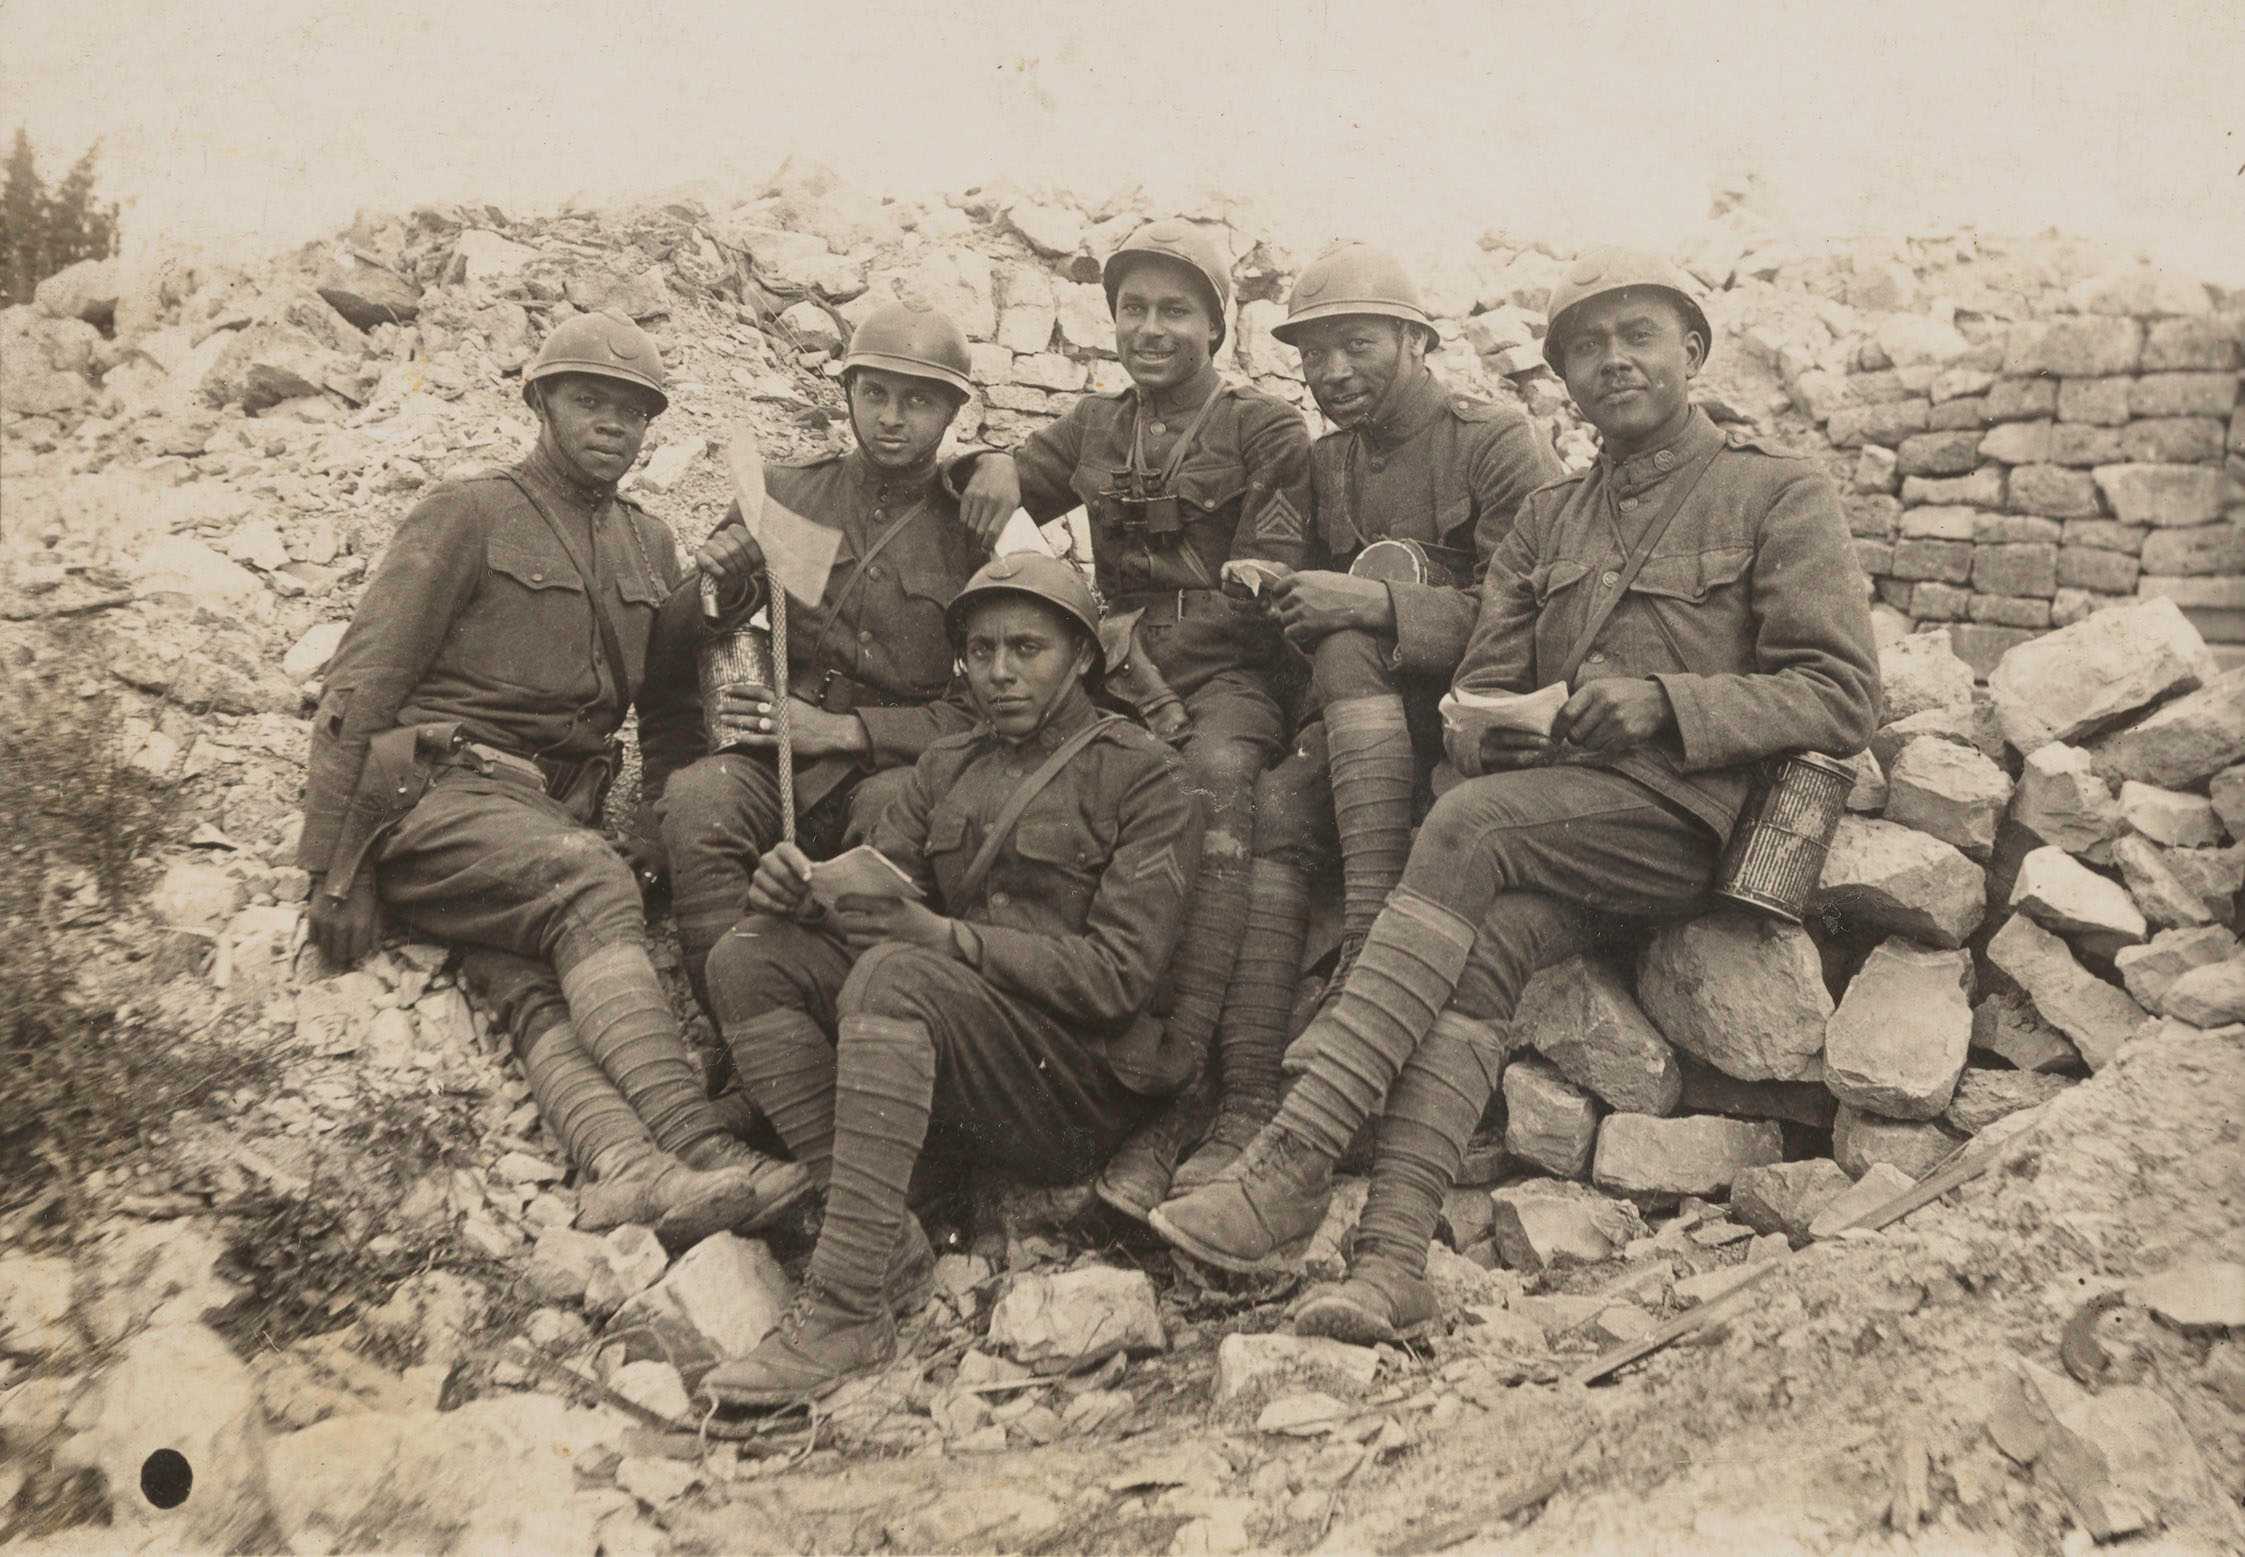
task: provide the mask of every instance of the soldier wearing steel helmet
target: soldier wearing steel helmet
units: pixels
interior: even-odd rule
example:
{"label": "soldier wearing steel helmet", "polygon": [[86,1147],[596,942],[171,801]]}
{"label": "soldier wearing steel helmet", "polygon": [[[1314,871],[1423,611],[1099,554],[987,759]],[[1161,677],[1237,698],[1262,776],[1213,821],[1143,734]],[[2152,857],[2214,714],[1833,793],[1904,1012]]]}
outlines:
{"label": "soldier wearing steel helmet", "polygon": [[[376,569],[327,672],[313,730],[299,861],[312,876],[311,931],[330,960],[349,965],[376,944],[384,911],[426,936],[463,946],[467,982],[514,1040],[539,1109],[580,1173],[580,1226],[651,1223],[673,1248],[725,1227],[763,1225],[810,1188],[800,1168],[760,1157],[732,1139],[708,1101],[645,949],[641,897],[632,867],[596,833],[625,715],[637,708],[645,793],[658,796],[672,772],[701,749],[690,656],[693,605],[670,530],[615,491],[668,398],[656,343],[625,318],[601,314],[571,318],[553,329],[524,375],[523,396],[539,419],[536,446],[515,466],[435,487],[409,512]],[[712,576],[738,575],[740,559],[720,553],[699,559]]]}
{"label": "soldier wearing steel helmet", "polygon": [[[947,430],[972,391],[967,341],[941,311],[896,301],[869,313],[852,335],[842,372],[856,448],[804,463],[765,466],[770,500],[842,536],[833,571],[817,605],[792,604],[789,619],[790,737],[798,767],[795,796],[800,838],[813,855],[823,856],[863,837],[933,738],[971,725],[972,714],[953,676],[943,612],[989,549],[958,522],[957,497],[945,487],[936,457]],[[741,914],[757,860],[782,835],[771,693],[762,687],[730,692],[737,739],[674,775],[659,810],[672,879],[674,917],[689,980],[706,1004],[703,967],[710,949]],[[727,594],[728,619],[740,619],[762,604],[760,557],[735,504],[708,544],[745,559],[752,585]]]}
{"label": "soldier wearing steel helmet", "polygon": [[752,914],[722,940],[707,964],[712,996],[745,1090],[827,1191],[820,1236],[794,1306],[755,1353],[713,1371],[704,1387],[722,1402],[755,1406],[790,1405],[889,1360],[897,1346],[893,1316],[913,1313],[931,1290],[933,1254],[904,1197],[923,1149],[992,1162],[1033,1182],[1069,1182],[1093,1170],[1193,1063],[1159,1021],[1145,1020],[1183,926],[1203,825],[1166,746],[1133,722],[1100,713],[1090,695],[1104,667],[1095,605],[1080,572],[1059,559],[1021,553],[993,560],[951,602],[948,630],[980,721],[968,732],[937,739],[920,758],[871,839],[917,893],[839,898],[817,915],[808,856],[784,843],[763,855],[750,894]]}
{"label": "soldier wearing steel helmet", "polygon": [[1368,1118],[1381,1119],[1371,1190],[1359,1221],[1349,1278],[1312,1292],[1294,1314],[1297,1331],[1369,1342],[1405,1335],[1435,1315],[1424,1271],[1429,1235],[1504,1061],[1503,1033],[1530,973],[1593,946],[1629,919],[1693,912],[1702,902],[1761,761],[1790,750],[1852,755],[1870,738],[1880,692],[1865,590],[1833,485],[1813,463],[1774,455],[1743,430],[1719,431],[1689,395],[1712,338],[1688,279],[1655,257],[1603,249],[1571,265],[1552,294],[1545,352],[1603,441],[1595,464],[1532,493],[1490,562],[1456,688],[1491,695],[1570,686],[1547,735],[1488,728],[1459,713],[1446,741],[1460,780],[1434,805],[1337,1001],[1303,1034],[1304,1068],[1276,1117],[1225,1175],[1154,1213],[1156,1230],[1195,1258],[1239,1269],[1316,1226],[1333,1164]]}
{"label": "soldier wearing steel helmet", "polygon": [[1302,271],[1274,334],[1300,352],[1304,376],[1333,428],[1313,448],[1313,514],[1301,567],[1266,590],[1289,641],[1311,659],[1308,709],[1292,750],[1258,785],[1249,933],[1217,1034],[1226,1074],[1275,1078],[1253,1089],[1227,1085],[1214,1130],[1173,1179],[1179,1191],[1207,1181],[1245,1146],[1278,1105],[1275,1083],[1307,935],[1312,877],[1338,849],[1344,894],[1335,989],[1402,870],[1427,776],[1442,754],[1435,706],[1464,647],[1475,609],[1474,588],[1528,493],[1560,473],[1549,446],[1520,411],[1454,392],[1425,363],[1437,335],[1412,278],[1393,256],[1361,242],[1337,245]]}
{"label": "soldier wearing steel helmet", "polygon": [[[1104,262],[1103,277],[1128,388],[1083,398],[1059,421],[1035,433],[1009,458],[983,458],[966,493],[968,521],[992,527],[1018,504],[1042,522],[1082,503],[1089,515],[1096,580],[1114,618],[1139,612],[1133,653],[1143,652],[1185,705],[1182,759],[1209,821],[1190,927],[1180,947],[1170,1022],[1183,1043],[1203,1052],[1212,1037],[1248,921],[1255,781],[1283,746],[1285,717],[1271,683],[1281,649],[1274,624],[1260,606],[1221,589],[1224,565],[1240,558],[1297,564],[1307,541],[1309,433],[1298,411],[1270,394],[1224,381],[1213,358],[1226,339],[1231,290],[1230,265],[1205,232],[1182,220],[1161,220],[1138,229]],[[1206,1122],[1196,1096],[1170,1113],[1098,1187],[1104,1199],[1141,1219],[1167,1183],[1168,1168]]]}

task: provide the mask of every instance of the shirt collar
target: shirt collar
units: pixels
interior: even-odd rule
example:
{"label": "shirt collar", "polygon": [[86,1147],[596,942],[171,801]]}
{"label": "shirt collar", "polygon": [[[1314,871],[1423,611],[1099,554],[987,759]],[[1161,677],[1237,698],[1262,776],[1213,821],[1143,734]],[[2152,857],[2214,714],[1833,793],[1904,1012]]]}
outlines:
{"label": "shirt collar", "polygon": [[1694,404],[1678,435],[1657,448],[1645,450],[1618,462],[1602,453],[1599,462],[1618,492],[1626,496],[1646,491],[1726,441],[1704,410]]}
{"label": "shirt collar", "polygon": [[615,485],[608,483],[588,483],[547,446],[542,435],[534,444],[529,454],[518,466],[521,473],[533,479],[538,486],[549,494],[560,498],[574,509],[598,514],[615,495]]}
{"label": "shirt collar", "polygon": [[1147,413],[1156,417],[1167,418],[1188,415],[1199,410],[1221,386],[1221,376],[1212,360],[1204,364],[1194,377],[1180,385],[1152,392],[1133,386],[1140,404]]}
{"label": "shirt collar", "polygon": [[1410,439],[1429,425],[1447,408],[1448,392],[1433,373],[1422,364],[1414,378],[1394,388],[1381,408],[1359,428],[1367,441],[1377,450],[1391,449]]}
{"label": "shirt collar", "polygon": [[861,488],[883,499],[898,501],[917,498],[938,481],[939,463],[933,456],[907,471],[892,471],[877,465],[859,448],[853,448],[844,459]]}

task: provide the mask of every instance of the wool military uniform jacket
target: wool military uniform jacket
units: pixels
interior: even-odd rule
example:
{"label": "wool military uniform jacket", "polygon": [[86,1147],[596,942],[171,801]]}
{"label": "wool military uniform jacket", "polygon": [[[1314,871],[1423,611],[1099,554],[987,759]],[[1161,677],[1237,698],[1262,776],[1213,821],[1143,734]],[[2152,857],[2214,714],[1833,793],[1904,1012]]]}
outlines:
{"label": "wool military uniform jacket", "polygon": [[[650,804],[674,770],[702,753],[693,659],[695,607],[670,530],[631,501],[577,482],[541,444],[512,469],[589,558],[596,578],[582,577],[548,524],[504,471],[442,484],[414,505],[385,552],[325,673],[323,698],[313,725],[299,863],[314,873],[330,867],[344,815],[373,736],[400,726],[457,720],[466,738],[520,755],[576,760],[600,753],[634,704],[638,709],[643,795]],[[618,637],[627,680],[616,685],[591,608],[595,594],[607,606]]]}
{"label": "wool military uniform jacket", "polygon": [[1314,523],[1304,567],[1345,571],[1364,546],[1381,539],[1417,541],[1448,574],[1447,583],[1388,582],[1397,639],[1391,661],[1397,670],[1444,677],[1458,664],[1478,610],[1475,592],[1495,548],[1510,531],[1519,507],[1531,492],[1560,474],[1562,467],[1532,423],[1520,411],[1452,392],[1428,369],[1376,420],[1324,435],[1313,448]]}
{"label": "wool military uniform jacket", "polygon": [[[1174,1056],[1134,1052],[1130,1040],[1140,1014],[1167,1009],[1164,975],[1185,922],[1201,850],[1202,822],[1164,744],[1136,724],[1113,718],[1035,797],[1007,837],[985,879],[970,895],[963,877],[1002,808],[1020,783],[1099,712],[1079,693],[1034,739],[1011,746],[986,725],[937,740],[919,760],[904,791],[876,826],[873,842],[950,916],[973,925],[981,942],[980,973],[993,987],[1102,1045],[1125,1082],[1159,1092],[1180,1083]],[[1149,1026],[1138,1027],[1148,1044],[1160,1034]]]}
{"label": "wool military uniform jacket", "polygon": [[1618,755],[1586,754],[1574,759],[1611,767],[1643,782],[1728,837],[1760,759],[1796,749],[1846,756],[1863,749],[1874,730],[1879,697],[1878,664],[1864,586],[1834,487],[1813,462],[1773,455],[1743,431],[1722,432],[1697,408],[1672,444],[1619,461],[1606,458],[1533,494],[1489,567],[1473,637],[1454,681],[1463,689],[1526,692],[1556,681],[1584,628],[1642,536],[1670,510],[1675,512],[1647,563],[1603,625],[1576,678],[1578,687],[1604,677],[1650,677],[1663,688],[1675,715],[1675,732],[1653,746]]}
{"label": "wool military uniform jacket", "polygon": [[[1090,515],[1096,584],[1111,609],[1127,609],[1159,594],[1186,593],[1177,631],[1158,651],[1159,668],[1175,690],[1187,694],[1218,669],[1266,666],[1277,648],[1276,630],[1257,603],[1233,600],[1218,590],[1222,565],[1237,557],[1301,564],[1309,505],[1309,431],[1297,409],[1255,388],[1225,384],[1211,365],[1191,382],[1150,401],[1136,386],[1080,398],[1062,419],[1036,431],[1015,453],[1025,509],[1042,524],[1082,504]],[[1126,481],[1138,428],[1144,423],[1143,467],[1158,476],[1208,395],[1221,394],[1194,438],[1170,490],[1181,500],[1180,533],[1161,540],[1125,524],[1105,496]]]}
{"label": "wool military uniform jacket", "polygon": [[[860,718],[871,740],[862,765],[875,771],[910,764],[938,736],[966,729],[976,717],[955,677],[944,613],[958,591],[989,555],[958,521],[957,495],[946,488],[934,463],[908,474],[885,471],[857,450],[804,463],[767,465],[764,484],[771,499],[816,524],[841,532],[840,546],[822,598],[815,607],[791,599],[788,624],[791,696]],[[749,615],[761,601],[760,582],[743,604],[728,600],[729,615]],[[917,509],[920,513],[869,561],[875,541]],[[743,523],[737,502],[719,526]],[[839,689],[829,677],[846,678]]]}

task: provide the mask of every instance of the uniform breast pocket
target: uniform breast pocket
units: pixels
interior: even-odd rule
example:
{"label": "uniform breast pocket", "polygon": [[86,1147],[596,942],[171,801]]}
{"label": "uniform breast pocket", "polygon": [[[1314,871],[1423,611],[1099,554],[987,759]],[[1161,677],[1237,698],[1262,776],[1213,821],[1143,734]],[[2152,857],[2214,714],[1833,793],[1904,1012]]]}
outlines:
{"label": "uniform breast pocket", "polygon": [[590,678],[590,609],[582,579],[565,557],[524,537],[503,535],[486,542],[486,574],[477,598],[468,606],[454,630],[453,645],[459,669],[469,676],[556,695],[582,690]]}
{"label": "uniform breast pocket", "polygon": [[1751,564],[1753,553],[1750,547],[1728,547],[1649,559],[1631,585],[1631,592],[1651,597],[1697,604],[1705,602],[1713,591],[1741,583]]}
{"label": "uniform breast pocket", "polygon": [[1012,896],[1024,900],[1013,905],[1046,922],[1045,928],[1074,932],[1082,930],[1106,860],[1104,851],[1087,830],[1065,819],[1024,819],[1017,828],[1008,850],[1014,857]]}
{"label": "uniform breast pocket", "polygon": [[1591,571],[1589,564],[1573,559],[1560,559],[1547,564],[1539,564],[1530,572],[1530,582],[1539,605],[1549,606],[1554,599],[1577,586]]}
{"label": "uniform breast pocket", "polygon": [[944,615],[953,592],[941,580],[909,575],[900,577],[895,616],[891,622],[869,624],[892,643],[891,651],[901,681],[931,698],[941,694],[950,679],[953,661]]}
{"label": "uniform breast pocket", "polygon": [[1179,472],[1174,486],[1184,508],[1182,518],[1186,524],[1204,523],[1217,516],[1232,512],[1250,485],[1245,468],[1228,463],[1189,464]]}

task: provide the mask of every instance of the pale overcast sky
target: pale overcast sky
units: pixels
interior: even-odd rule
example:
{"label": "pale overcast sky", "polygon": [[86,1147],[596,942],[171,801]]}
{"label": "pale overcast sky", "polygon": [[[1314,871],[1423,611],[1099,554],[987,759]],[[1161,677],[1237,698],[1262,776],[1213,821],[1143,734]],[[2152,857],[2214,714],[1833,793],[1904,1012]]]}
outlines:
{"label": "pale overcast sky", "polygon": [[1002,175],[1101,193],[1134,176],[1158,191],[1204,184],[1263,195],[1314,233],[1466,238],[1490,225],[1567,240],[1674,235],[1702,213],[1711,178],[1753,168],[1815,233],[1901,232],[1955,225],[2084,231],[2245,281],[2245,5],[2238,0],[1882,0],[1878,3],[1418,0],[1348,6],[1328,0],[1020,0],[765,4],[720,0],[395,0],[359,5],[279,0],[0,0],[0,127],[30,129],[51,179],[97,134],[113,191],[132,196],[129,229],[271,244],[318,236],[364,208],[472,198],[520,208],[719,178],[744,188],[791,150],[824,159],[868,190],[915,196]]}

